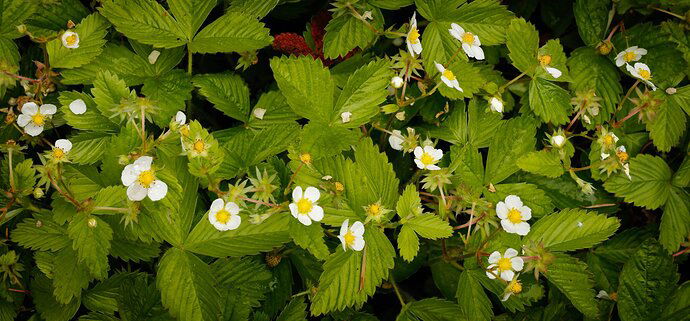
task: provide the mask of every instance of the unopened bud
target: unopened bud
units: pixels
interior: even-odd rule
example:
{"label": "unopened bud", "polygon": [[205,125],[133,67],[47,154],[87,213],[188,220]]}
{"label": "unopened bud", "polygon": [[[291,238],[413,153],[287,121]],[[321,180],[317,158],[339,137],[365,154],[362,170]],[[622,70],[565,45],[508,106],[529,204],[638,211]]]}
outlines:
{"label": "unopened bud", "polygon": [[87,225],[91,228],[95,228],[97,226],[97,222],[95,218],[90,218],[87,223]]}
{"label": "unopened bud", "polygon": [[40,188],[35,188],[33,192],[33,194],[34,198],[39,199],[43,197],[44,195],[44,191]]}
{"label": "unopened bud", "polygon": [[604,40],[597,45],[596,49],[599,54],[603,55],[607,55],[612,51],[613,47],[613,45],[610,40]]}
{"label": "unopened bud", "polygon": [[16,26],[18,32],[22,34],[26,33],[27,31],[27,27],[23,24],[21,24]]}

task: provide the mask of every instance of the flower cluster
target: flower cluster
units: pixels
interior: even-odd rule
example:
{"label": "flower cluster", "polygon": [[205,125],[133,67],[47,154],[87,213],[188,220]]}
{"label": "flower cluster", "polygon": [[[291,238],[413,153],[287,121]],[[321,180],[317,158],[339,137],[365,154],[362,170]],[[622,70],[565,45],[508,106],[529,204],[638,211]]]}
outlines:
{"label": "flower cluster", "polygon": [[[632,46],[618,53],[615,59],[616,66],[620,67],[625,65],[626,69],[631,75],[644,83],[655,91],[657,87],[651,82],[652,76],[650,68],[645,63],[638,62],[643,56],[647,54],[647,50],[643,48],[639,48],[638,46]],[[634,65],[629,64],[634,62]]]}
{"label": "flower cluster", "polygon": [[609,131],[605,128],[601,128],[597,142],[601,151],[600,156],[601,160],[599,168],[602,173],[606,172],[609,175],[616,172],[621,168],[628,178],[631,179],[629,164],[629,155],[625,146],[623,145],[618,145],[619,138],[614,133]]}

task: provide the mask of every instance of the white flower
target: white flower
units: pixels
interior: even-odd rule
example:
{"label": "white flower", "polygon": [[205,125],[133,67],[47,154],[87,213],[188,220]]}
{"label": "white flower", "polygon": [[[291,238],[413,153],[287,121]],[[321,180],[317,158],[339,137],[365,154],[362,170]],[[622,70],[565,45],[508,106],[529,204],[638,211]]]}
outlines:
{"label": "white flower", "polygon": [[218,198],[211,203],[208,217],[210,222],[217,230],[222,231],[233,230],[238,228],[241,223],[241,217],[239,216],[240,208],[235,202],[229,202],[225,203],[222,199]]}
{"label": "white flower", "polygon": [[551,137],[551,144],[556,147],[562,147],[565,142],[565,137],[561,135],[555,135]]}
{"label": "white flower", "polygon": [[87,107],[85,103],[82,99],[76,99],[69,104],[69,108],[71,112],[77,115],[80,115],[85,113],[87,109]]}
{"label": "white flower", "polygon": [[292,192],[293,203],[289,204],[289,207],[293,217],[297,218],[302,224],[309,226],[312,222],[312,220],[317,222],[321,221],[324,215],[323,209],[316,204],[320,197],[320,193],[318,189],[314,187],[307,187],[305,191],[298,185]]}
{"label": "white flower", "polygon": [[396,76],[392,78],[390,83],[392,87],[397,89],[402,87],[404,83],[404,81],[402,77]]}
{"label": "white flower", "polygon": [[512,248],[508,248],[502,256],[499,251],[494,251],[490,256],[488,260],[490,264],[487,268],[486,274],[490,279],[494,279],[499,275],[504,281],[509,281],[513,280],[516,271],[522,271],[524,264],[523,258],[517,257],[518,251]]}
{"label": "white flower", "polygon": [[519,197],[515,195],[508,195],[505,199],[505,201],[497,202],[496,209],[497,216],[501,219],[501,224],[505,232],[517,234],[523,236],[528,234],[530,230],[530,226],[527,222],[531,217],[531,209],[528,207],[523,205],[523,203]]}
{"label": "white flower", "polygon": [[153,50],[148,56],[148,62],[153,65],[154,64],[155,64],[161,53],[157,50]]}
{"label": "white flower", "polygon": [[260,119],[264,119],[263,118],[266,112],[266,109],[260,108],[255,108],[253,112],[253,114],[256,118]]}
{"label": "white flower", "polygon": [[393,134],[389,136],[388,140],[391,147],[396,150],[402,150],[403,148],[402,143],[404,142],[404,138],[400,130],[393,130],[392,132]]}
{"label": "white flower", "polygon": [[500,113],[502,113],[504,109],[503,101],[497,97],[491,97],[489,100],[491,110]]}
{"label": "white flower", "polygon": [[414,150],[415,159],[414,161],[419,169],[438,170],[441,168],[434,164],[436,164],[443,156],[443,151],[440,149],[436,149],[431,146],[425,146],[423,149],[421,146],[417,146]]}
{"label": "white flower", "polygon": [[641,80],[647,85],[654,91],[656,90],[656,86],[650,81],[652,77],[650,68],[646,64],[642,63],[635,63],[634,66],[626,65],[626,69],[630,72],[632,76]]}
{"label": "white flower", "polygon": [[456,23],[451,23],[451,29],[448,29],[451,35],[462,43],[462,47],[467,56],[478,60],[482,60],[485,58],[484,53],[481,47],[481,43],[478,36],[466,31]]}
{"label": "white flower", "polygon": [[72,148],[72,144],[69,140],[65,139],[59,139],[55,141],[55,146],[52,150],[53,158],[57,160],[59,160],[63,158]]}
{"label": "white flower", "polygon": [[148,156],[142,156],[136,160],[131,164],[127,165],[122,172],[121,177],[123,185],[128,187],[127,192],[128,198],[133,201],[142,201],[147,195],[153,201],[157,201],[163,198],[167,193],[168,187],[166,183],[160,180],[156,179],[155,171],[152,168],[152,157]]}
{"label": "white flower", "polygon": [[175,121],[177,124],[181,126],[185,124],[186,122],[186,116],[183,111],[178,111],[175,116]]}
{"label": "white flower", "polygon": [[539,61],[541,66],[554,78],[559,78],[562,74],[562,72],[558,69],[551,67],[550,64],[553,58],[549,55],[540,55],[538,58]]}
{"label": "white flower", "polygon": [[38,105],[32,102],[28,102],[23,105],[21,110],[22,114],[19,115],[17,119],[17,124],[22,127],[23,127],[27,134],[33,136],[37,136],[43,131],[45,123],[56,113],[57,107],[52,104],[45,104],[38,107]]}
{"label": "white flower", "polygon": [[441,80],[449,87],[454,88],[461,92],[463,92],[463,88],[460,88],[458,80],[456,78],[453,73],[450,69],[447,69],[442,65],[436,62],[435,63],[437,69],[441,74]]}
{"label": "white flower", "polygon": [[63,46],[67,48],[74,49],[79,47],[79,36],[76,32],[70,31],[65,31],[62,36],[61,38]]}
{"label": "white flower", "polygon": [[350,122],[352,114],[351,112],[347,111],[342,113],[341,112],[341,117],[342,123],[345,123]]}
{"label": "white flower", "polygon": [[504,295],[501,301],[507,301],[510,297],[510,296],[514,294],[518,294],[523,291],[522,290],[522,284],[521,284],[516,275],[510,282],[507,286],[504,291]]}
{"label": "white flower", "polygon": [[643,55],[647,54],[647,50],[643,48],[640,48],[636,46],[632,46],[617,54],[615,60],[616,66],[620,67],[628,63],[640,60]]}
{"label": "white flower", "polygon": [[361,221],[356,221],[352,226],[348,226],[349,222],[349,219],[346,219],[342,224],[338,238],[339,238],[345,251],[349,248],[357,251],[361,251],[365,245],[365,241],[363,237],[365,230],[364,226]]}
{"label": "white flower", "polygon": [[422,47],[420,39],[419,40],[420,34],[417,28],[416,13],[414,13],[410,21],[410,28],[406,37],[406,41],[408,50],[412,56],[422,53]]}

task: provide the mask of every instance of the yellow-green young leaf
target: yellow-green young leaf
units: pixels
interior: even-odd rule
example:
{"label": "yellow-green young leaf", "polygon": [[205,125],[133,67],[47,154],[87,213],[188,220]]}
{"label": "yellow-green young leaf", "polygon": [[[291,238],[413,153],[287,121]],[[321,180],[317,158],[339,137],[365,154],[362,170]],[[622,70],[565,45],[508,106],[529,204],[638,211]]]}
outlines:
{"label": "yellow-green young leaf", "polygon": [[456,59],[467,61],[468,59],[466,55],[462,50],[461,43],[450,35],[449,31],[451,22],[431,21],[425,28],[421,38],[423,50],[421,54],[427,71],[431,75],[436,75],[438,72],[435,66],[435,62],[446,65],[450,62],[451,57],[455,56]]}
{"label": "yellow-green young leaf", "polygon": [[185,242],[185,248],[190,251],[200,254],[214,257],[237,256],[251,255],[272,250],[272,249],[290,241],[288,230],[288,220],[293,218],[288,214],[284,213],[274,215],[265,221],[259,224],[251,224],[246,216],[238,229],[230,231],[218,231],[211,225],[206,216],[203,217],[189,235]]}
{"label": "yellow-green young leaf", "polygon": [[[107,71],[103,71],[97,75],[93,83],[94,87],[90,90],[94,97],[94,101],[98,109],[104,116],[112,119],[117,116],[117,111],[120,110],[122,101],[129,98],[135,98],[136,96],[134,91],[131,92],[124,82],[115,75]],[[118,121],[120,119],[114,119],[114,121]]]}
{"label": "yellow-green young leaf", "polygon": [[677,187],[673,187],[670,192],[668,200],[664,207],[663,215],[661,218],[659,241],[669,252],[673,252],[677,251],[681,244],[690,233],[690,201],[690,196],[682,189]]}
{"label": "yellow-green young leaf", "polygon": [[108,262],[108,256],[110,248],[110,242],[113,237],[113,231],[107,223],[99,218],[91,215],[77,214],[70,223],[67,229],[68,235],[74,241],[72,246],[77,252],[79,261],[86,265],[94,277],[101,279],[106,278],[109,267]]}
{"label": "yellow-green young leaf", "polygon": [[154,123],[160,126],[164,126],[168,125],[177,111],[185,110],[185,102],[191,99],[191,92],[193,88],[188,74],[180,69],[175,69],[158,77],[150,78],[144,81],[144,85],[141,91],[151,102],[156,108],[153,118]]}
{"label": "yellow-green young leaf", "polygon": [[592,247],[592,246],[601,242],[613,235],[620,225],[618,219],[614,217],[608,217],[604,214],[597,214],[579,209],[567,209],[560,212],[548,215],[541,218],[534,224],[533,224],[529,233],[524,239],[525,245],[531,242],[542,243],[547,248],[553,251],[569,251]]}
{"label": "yellow-green young leaf", "polygon": [[[26,159],[19,163],[14,162],[14,168],[13,172],[15,193],[26,196],[32,193],[37,180],[36,174],[36,170],[33,163],[32,159]],[[3,171],[3,180],[7,179],[7,186],[9,186],[9,173]],[[3,166],[6,170],[9,166],[7,160],[3,160]]]}
{"label": "yellow-green young leaf", "polygon": [[429,213],[414,217],[403,224],[412,228],[416,233],[425,238],[434,239],[445,238],[450,237],[453,233],[452,227],[445,221],[441,219],[436,215]]}
{"label": "yellow-green young leaf", "polygon": [[618,289],[618,313],[622,321],[635,321],[658,320],[666,301],[674,289],[679,278],[673,259],[657,242],[651,240],[642,244],[639,249],[624,265],[620,275],[620,283]]}
{"label": "yellow-green young leaf", "polygon": [[296,219],[290,219],[289,228],[289,232],[292,239],[297,245],[307,250],[317,258],[323,260],[330,254],[330,252],[324,241],[324,232],[322,227],[318,222],[314,222],[309,226],[305,226]]}
{"label": "yellow-green young leaf", "polygon": [[23,23],[25,19],[29,18],[38,8],[37,2],[31,1],[15,1],[9,0],[0,2],[0,38],[13,39],[21,36],[17,29],[17,26]]}
{"label": "yellow-green young leaf", "polygon": [[672,174],[671,170],[662,158],[655,156],[640,154],[630,160],[630,170],[631,180],[624,173],[620,173],[609,178],[604,185],[607,191],[624,198],[626,202],[630,202],[649,209],[655,209],[665,204],[670,195]]}
{"label": "yellow-green young leaf", "polygon": [[399,250],[400,255],[405,261],[410,262],[415,258],[419,250],[419,238],[411,227],[406,225],[403,225],[398,236],[397,242],[397,246]]}
{"label": "yellow-green young leaf", "polygon": [[[481,75],[481,70],[472,63],[458,60],[448,67],[454,74],[457,78],[460,87],[463,91],[462,92],[450,87],[441,82],[439,75],[437,80],[440,84],[439,91],[443,96],[452,99],[470,98],[482,88],[486,82],[486,79]],[[432,67],[434,71],[437,68]]]}
{"label": "yellow-green young leaf", "polygon": [[539,63],[538,59],[539,43],[539,35],[534,26],[530,23],[521,18],[516,18],[511,21],[506,33],[506,44],[509,50],[509,56],[512,61],[514,66],[522,72],[533,76]]}
{"label": "yellow-green young leaf", "polygon": [[217,0],[168,0],[170,11],[174,16],[178,24],[185,34],[187,39],[192,39],[202,24],[206,19],[211,10],[216,6]]}
{"label": "yellow-green young leaf", "polygon": [[553,263],[549,265],[547,270],[544,274],[550,283],[556,286],[570,301],[576,309],[586,316],[592,318],[596,318],[599,312],[598,304],[595,298],[593,275],[587,268],[586,264],[573,257],[563,254],[556,254]]}
{"label": "yellow-green young leaf", "polygon": [[158,268],[156,278],[157,287],[161,290],[161,299],[163,304],[173,316],[182,321],[205,320],[217,320],[221,313],[219,300],[220,294],[216,287],[216,281],[208,265],[194,255],[177,248],[170,248],[161,259]]}
{"label": "yellow-green young leaf", "polygon": [[273,40],[264,24],[260,22],[255,18],[247,14],[236,12],[228,12],[213,22],[202,29],[193,39],[189,45],[191,51],[197,53],[236,52],[252,51],[260,49],[271,44]]}
{"label": "yellow-green young leaf", "polygon": [[506,29],[514,16],[511,12],[507,10],[506,6],[501,4],[499,0],[477,0],[462,5],[453,16],[452,18],[446,21],[458,23],[466,32],[470,32],[478,36],[482,45],[491,46],[501,44],[505,42]]}
{"label": "yellow-green young leaf", "polygon": [[22,246],[33,250],[50,251],[56,251],[71,245],[72,242],[67,235],[65,228],[54,222],[50,217],[40,214],[34,214],[34,218],[27,218],[17,225],[10,235],[13,242],[18,243]]}
{"label": "yellow-green young leaf", "polygon": [[[323,50],[326,58],[332,58],[345,57],[347,53],[356,48],[364,49],[373,44],[378,37],[367,25],[353,15],[348,13],[336,17],[329,21],[325,29],[325,35],[323,39]],[[367,6],[365,11],[370,11],[373,19],[367,22],[373,27],[379,30],[383,29],[383,16],[380,10],[371,6]]]}
{"label": "yellow-green young leaf", "polygon": [[493,139],[490,144],[486,165],[486,169],[484,179],[485,184],[491,183],[496,184],[507,178],[518,170],[517,159],[524,154],[534,149],[536,130],[533,119],[526,117],[520,117],[511,119],[503,123],[497,129]]}
{"label": "yellow-green young leaf", "polygon": [[605,57],[598,54],[590,48],[585,47],[579,48],[572,52],[567,62],[570,73],[571,83],[570,85],[571,89],[577,92],[586,92],[593,89],[597,96],[601,98],[600,102],[601,106],[598,115],[594,116],[590,115],[589,116],[593,124],[600,124],[609,120],[615,111],[621,96],[623,89],[620,83],[620,74],[617,68]]}
{"label": "yellow-green young leaf", "polygon": [[74,316],[81,305],[79,296],[74,298],[66,304],[58,302],[52,292],[52,286],[51,281],[47,277],[40,273],[33,273],[30,285],[30,289],[34,303],[37,311],[44,320],[71,320]]}
{"label": "yellow-green young leaf", "polygon": [[72,149],[68,152],[68,157],[71,162],[78,164],[86,164],[84,165],[92,164],[100,160],[107,147],[111,137],[109,133],[87,132],[81,132],[68,138],[73,145]]}
{"label": "yellow-green young leaf", "polygon": [[[384,102],[388,94],[387,88],[393,73],[391,69],[391,65],[388,60],[382,59],[381,60],[373,61],[351,74],[346,84],[343,88],[335,104],[335,112],[331,118],[331,124],[339,126],[343,126],[352,128],[357,127],[369,121],[371,118],[379,113],[379,105]],[[342,115],[345,111],[351,113],[349,121],[343,123]]]}
{"label": "yellow-green young leaf", "polygon": [[686,115],[677,101],[670,96],[658,107],[655,118],[651,121],[646,122],[646,127],[654,144],[660,151],[667,152],[680,143],[682,137],[687,128],[686,121]]}
{"label": "yellow-green young leaf", "polygon": [[[118,126],[105,116],[103,116],[97,107],[95,102],[90,95],[74,91],[62,91],[60,94],[59,101],[61,105],[60,109],[64,118],[69,125],[77,129],[99,132],[115,132],[118,130]],[[77,99],[81,99],[86,105],[86,112],[78,115],[73,113],[68,106]]]}
{"label": "yellow-green young leaf", "polygon": [[517,162],[518,167],[523,170],[531,173],[553,178],[561,176],[564,172],[564,168],[557,150],[542,150],[540,151],[531,152],[520,157]]}
{"label": "yellow-green young leaf", "polygon": [[157,2],[145,0],[107,0],[102,2],[102,6],[99,10],[115,27],[119,31],[129,38],[136,40],[142,43],[164,48],[171,48],[181,46],[192,39],[187,38],[187,34],[183,28],[164,7]]}
{"label": "yellow-green young leaf", "polygon": [[495,204],[500,201],[504,201],[508,195],[518,195],[526,207],[530,207],[533,217],[541,217],[552,212],[554,205],[551,199],[543,190],[538,188],[536,185],[525,183],[514,183],[510,184],[501,184],[493,185],[496,191],[492,193],[485,193],[485,197]]}
{"label": "yellow-green young leaf", "polygon": [[66,305],[76,298],[78,299],[81,295],[82,290],[87,288],[92,278],[89,271],[84,262],[80,262],[78,253],[70,247],[65,247],[54,254],[52,271],[53,287],[53,294],[58,302]]}
{"label": "yellow-green young leaf", "polygon": [[398,200],[396,206],[396,211],[398,215],[402,219],[411,218],[422,214],[422,210],[421,201],[417,190],[414,184],[410,184],[404,189],[402,196]]}
{"label": "yellow-green young leaf", "polygon": [[75,68],[89,63],[101,53],[106,41],[104,38],[110,25],[107,20],[99,14],[95,13],[82,20],[73,31],[79,35],[79,44],[78,48],[68,48],[63,45],[61,38],[54,39],[47,43],[46,47],[50,60],[51,66],[57,68]]}
{"label": "yellow-green young leaf", "polygon": [[[366,244],[364,250],[358,252],[350,250],[344,251],[340,248],[326,260],[323,266],[324,271],[319,278],[318,291],[312,300],[311,309],[311,314],[316,316],[334,311],[339,311],[351,306],[361,307],[368,297],[374,294],[378,285],[388,276],[389,270],[393,268],[394,264],[395,250],[384,233],[373,226],[369,226],[364,234]],[[363,279],[360,278],[363,260],[366,252],[366,264]],[[363,284],[359,283],[361,279]]]}
{"label": "yellow-green young leaf", "polygon": [[222,74],[210,74],[198,75],[194,77],[193,82],[195,87],[199,88],[199,92],[209,100],[219,110],[228,116],[244,122],[248,121],[250,105],[249,96],[249,89],[244,81],[239,75],[227,73]]}
{"label": "yellow-green young leaf", "polygon": [[307,306],[303,298],[298,297],[293,299],[288,303],[280,314],[275,321],[297,321],[306,320],[307,316],[307,311],[306,313]]}
{"label": "yellow-green young leaf", "polygon": [[541,78],[535,78],[530,82],[529,95],[529,105],[536,115],[540,117],[545,122],[557,125],[568,123],[568,116],[571,114],[570,95],[567,91],[556,84]]}
{"label": "yellow-green young leaf", "polygon": [[610,5],[611,7],[611,2],[607,0],[576,0],[573,7],[573,11],[576,23],[580,36],[586,45],[591,46],[597,45],[600,41],[604,39],[608,24]]}
{"label": "yellow-green young leaf", "polygon": [[493,316],[492,306],[491,302],[485,292],[483,287],[479,281],[475,279],[474,275],[466,270],[460,276],[458,284],[456,296],[458,304],[463,313],[463,315],[472,320],[491,320]]}
{"label": "yellow-green young leaf", "polygon": [[328,69],[324,68],[321,62],[308,56],[299,58],[289,57],[273,58],[270,63],[272,69],[278,86],[292,109],[296,114],[314,121],[318,121],[324,123],[330,123],[333,114],[334,106],[334,101],[333,94],[335,86]]}

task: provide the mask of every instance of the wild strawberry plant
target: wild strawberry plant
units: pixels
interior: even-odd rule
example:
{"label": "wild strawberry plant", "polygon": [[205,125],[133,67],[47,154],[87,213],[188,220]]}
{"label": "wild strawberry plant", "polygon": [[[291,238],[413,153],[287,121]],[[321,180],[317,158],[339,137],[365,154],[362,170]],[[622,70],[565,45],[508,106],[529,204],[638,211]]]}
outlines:
{"label": "wild strawberry plant", "polygon": [[690,112],[688,2],[659,0],[522,0],[337,0],[332,2],[288,0],[100,0],[0,0],[0,100],[4,121],[0,130],[0,220],[5,230],[0,256],[0,320],[376,320],[689,320],[690,296],[687,269],[690,227],[690,149],[686,117]]}

